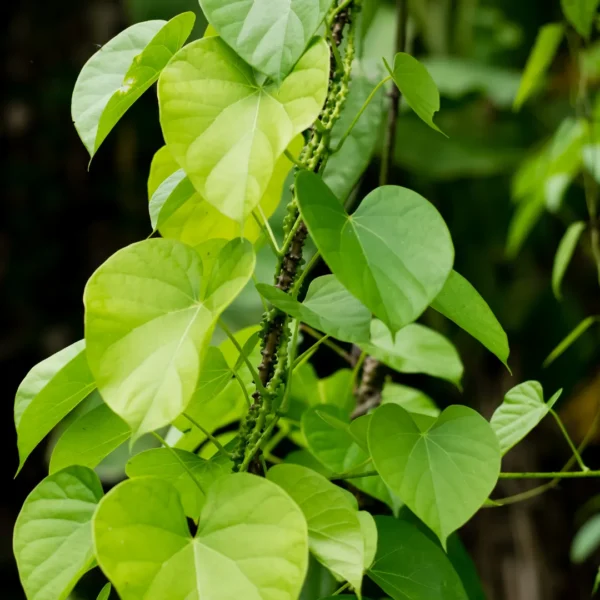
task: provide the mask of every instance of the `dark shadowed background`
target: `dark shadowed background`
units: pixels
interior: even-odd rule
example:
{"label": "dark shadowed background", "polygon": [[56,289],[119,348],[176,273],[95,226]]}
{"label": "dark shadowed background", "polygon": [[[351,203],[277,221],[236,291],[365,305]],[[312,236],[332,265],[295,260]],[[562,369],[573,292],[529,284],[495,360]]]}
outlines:
{"label": "dark shadowed background", "polygon": [[[529,151],[550,135],[570,111],[569,92],[572,76],[565,47],[552,70],[548,93],[516,115],[510,110],[519,75],[540,25],[561,18],[559,0],[429,0],[426,30],[415,39],[414,53],[431,61],[431,71],[442,92],[442,111],[437,121],[450,137],[445,139],[405,112],[399,125],[394,182],[411,187],[436,204],[449,224],[457,251],[456,268],[472,282],[489,303],[510,336],[512,377],[492,355],[456,328],[428,313],[424,319],[450,337],[458,346],[466,368],[463,394],[445,384],[419,378],[405,379],[412,384],[424,384],[441,406],[462,401],[490,416],[507,389],[526,379],[539,379],[548,393],[565,388],[558,406],[574,439],[580,442],[595,414],[600,394],[600,332],[592,330],[549,369],[541,369],[545,356],[584,316],[600,313],[600,291],[588,252],[578,250],[565,282],[563,303],[555,301],[550,286],[553,255],[567,223],[586,214],[580,182],[570,187],[562,210],[542,216],[516,258],[507,259],[505,250],[508,225],[515,208],[510,199],[511,177]],[[99,47],[133,21],[170,17],[186,9],[198,10],[195,0],[100,0],[49,2],[22,0],[3,5],[2,66],[2,197],[0,203],[0,361],[2,457],[0,464],[0,598],[23,599],[12,555],[12,527],[24,498],[47,472],[45,444],[34,453],[17,479],[12,481],[18,463],[12,412],[15,391],[29,368],[47,356],[82,337],[82,292],[88,276],[114,251],[150,234],[145,183],[152,155],[162,144],[154,89],[148,92],[126,115],[101,148],[88,173],[88,156],[73,127],[70,115],[70,96],[80,67]],[[600,508],[586,503],[600,492],[600,481],[570,481],[542,496],[512,507],[484,509],[461,533],[475,560],[491,600],[557,600],[589,597],[600,555],[577,567],[568,559],[571,541],[580,524]],[[504,470],[558,470],[569,457],[568,447],[549,418],[505,459]],[[390,51],[393,33],[393,4],[384,5],[368,38],[367,51],[373,57]],[[530,488],[535,482],[504,482],[494,495],[502,497]],[[377,158],[361,184],[361,194],[376,186]],[[600,469],[600,453],[594,443],[585,454],[589,466]],[[321,362],[319,372],[326,373],[335,366]],[[196,34],[201,34],[205,23],[200,19]],[[84,588],[76,597],[89,598]]]}

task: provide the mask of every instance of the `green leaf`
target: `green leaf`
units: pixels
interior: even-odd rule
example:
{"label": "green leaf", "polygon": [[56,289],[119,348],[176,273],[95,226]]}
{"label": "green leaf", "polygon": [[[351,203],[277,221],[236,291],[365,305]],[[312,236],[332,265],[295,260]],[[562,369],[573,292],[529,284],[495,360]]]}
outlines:
{"label": "green leaf", "polygon": [[557,359],[591,327],[596,323],[600,323],[600,316],[591,316],[586,318],[571,331],[558,345],[549,355],[545,360],[543,366],[547,367]]}
{"label": "green leaf", "polygon": [[366,511],[359,511],[358,515],[362,532],[364,545],[364,570],[369,569],[374,562],[377,550],[378,542],[378,534],[375,521],[372,515]]}
{"label": "green leaf", "polygon": [[593,24],[596,17],[600,0],[561,0],[561,6],[564,14],[567,19],[581,36],[588,39],[591,33]]}
{"label": "green leaf", "polygon": [[553,60],[564,34],[564,28],[562,24],[558,23],[552,23],[541,27],[538,33],[535,44],[528,59],[513,106],[514,110],[519,110],[539,86]]}
{"label": "green leaf", "polygon": [[379,536],[379,543],[375,562],[369,570],[367,575],[387,594],[395,600],[432,600],[436,598],[447,600],[468,600],[460,579],[454,570],[447,556],[437,544],[408,522],[378,515],[375,519]]}
{"label": "green leaf", "polygon": [[275,598],[282,600],[297,600],[307,569],[308,547],[307,525],[302,512],[286,493],[273,483],[253,475],[239,473],[219,478],[209,490],[195,537],[190,534],[177,490],[170,483],[150,477],[129,480],[114,488],[101,502],[94,519],[94,537],[96,554],[101,568],[112,582],[122,600],[142,600],[146,598],[168,598],[172,600],[187,600],[191,598],[209,598],[213,600]]}
{"label": "green leaf", "polygon": [[206,17],[226,43],[243,59],[250,65],[277,81],[282,80],[292,69],[304,52],[312,37],[316,33],[333,1],[331,0],[291,0],[273,3],[269,0],[200,0],[200,4]]}
{"label": "green leaf", "polygon": [[[205,493],[218,478],[231,473],[231,461],[209,461],[201,458],[192,453],[176,449],[158,448],[145,451],[131,458],[126,465],[126,473],[129,478],[144,477],[149,476],[158,478],[169,482],[179,491],[184,512],[190,518],[197,520],[206,499]],[[200,488],[190,475],[190,471],[200,485]],[[172,454],[177,453],[179,460]],[[187,468],[183,467],[182,462]]]}
{"label": "green leaf", "polygon": [[491,419],[491,425],[498,438],[502,455],[506,454],[509,450],[522,440],[528,433],[534,429],[549,412],[562,393],[562,389],[556,393],[545,403],[543,389],[540,383],[536,381],[527,381],[516,386],[507,392],[502,403],[496,410]]}
{"label": "green leaf", "polygon": [[490,308],[474,287],[462,276],[455,271],[452,271],[441,292],[432,303],[431,307],[445,316],[478,340],[491,352],[497,356],[504,365],[508,366],[507,362],[510,351],[506,334]]}
{"label": "green leaf", "polygon": [[334,474],[331,470],[326,468],[323,464],[316,459],[308,450],[302,449],[291,452],[284,459],[284,464],[292,464],[304,466],[316,472],[329,479]]}
{"label": "green leaf", "polygon": [[[158,229],[163,237],[177,240],[192,246],[214,239],[233,239],[239,236],[239,226],[235,221],[224,215],[203,199],[195,189],[183,170],[179,170],[163,181],[150,200],[149,210],[153,229]],[[286,155],[282,155],[276,162],[272,177],[257,209],[261,220],[271,217],[279,205],[284,184],[288,174],[293,165]],[[253,243],[260,237],[262,230],[253,217],[245,222],[243,236]],[[302,136],[296,136],[287,149],[293,156],[298,157],[304,143]]]}
{"label": "green leaf", "polygon": [[454,346],[443,336],[437,332],[419,324],[412,324],[405,327],[398,332],[394,342],[390,332],[381,321],[373,320],[371,327],[371,341],[367,344],[360,344],[361,348],[368,353],[395,370],[404,373],[423,373],[449,381],[460,387],[462,377],[464,369],[459,355]]}
{"label": "green leaf", "polygon": [[443,133],[433,121],[433,117],[440,108],[440,95],[434,80],[425,66],[410,54],[399,52],[394,59],[393,71],[385,59],[385,64],[396,85],[411,108],[425,123],[438,132]]}
{"label": "green leaf", "polygon": [[309,547],[313,555],[336,576],[351,583],[352,587],[360,593],[365,558],[364,553],[365,547],[358,512],[348,503],[344,492],[322,476],[308,468],[296,465],[276,465],[269,470],[267,477],[286,491],[302,510],[308,525]]}
{"label": "green leaf", "polygon": [[418,427],[410,413],[397,405],[387,404],[378,408],[372,415],[368,435],[370,452],[377,471],[390,488],[438,537],[445,549],[448,536],[471,518],[483,504],[495,486],[500,472],[501,455],[498,440],[491,426],[481,415],[466,406],[452,406],[445,409],[437,420],[424,432]]}
{"label": "green leaf", "polygon": [[409,412],[421,414],[437,418],[439,416],[440,410],[432,399],[420,390],[390,382],[386,382],[382,391],[382,404],[390,403],[399,405]]}
{"label": "green leaf", "polygon": [[279,85],[272,83],[260,85],[253,70],[236,55],[218,36],[195,41],[178,52],[161,75],[158,86],[161,124],[167,145],[174,158],[185,171],[199,194],[211,205],[224,215],[242,225],[259,203],[267,190],[277,161],[295,137],[313,123],[320,111],[326,98],[330,63],[328,45],[322,40],[317,40],[297,64],[291,74]]}
{"label": "green leaf", "polygon": [[109,600],[110,595],[112,588],[111,584],[107,583],[102,589],[97,598],[97,600]]}
{"label": "green leaf", "polygon": [[83,574],[94,566],[94,556],[92,542],[92,517],[103,494],[99,479],[93,471],[84,467],[74,466],[47,477],[32,491],[25,501],[15,524],[13,546],[21,581],[28,600],[65,600]]}
{"label": "green leaf", "polygon": [[[311,408],[302,415],[302,430],[310,451],[318,461],[333,473],[339,475],[351,471],[355,473],[372,471],[374,467],[368,462],[369,454],[357,442],[350,432],[348,427],[344,428],[332,424],[332,420],[327,418],[328,415],[349,426],[348,417],[338,408],[326,405]],[[363,478],[355,478],[351,480],[353,486],[384,503],[394,511],[399,509],[401,502],[391,493],[389,489],[377,475]]]}
{"label": "green leaf", "polygon": [[563,278],[575,251],[578,242],[586,227],[586,223],[581,220],[570,225],[562,238],[555,256],[552,277],[552,286],[555,297],[559,300],[562,300],[561,286]]}
{"label": "green leaf", "polygon": [[571,544],[570,557],[571,561],[576,564],[580,564],[588,560],[591,556],[600,546],[600,515],[594,515],[578,530]]}
{"label": "green leaf", "polygon": [[49,467],[50,475],[72,465],[79,465],[94,468],[105,458],[129,438],[131,433],[127,424],[106,405],[102,404],[85,413],[75,420],[63,433],[53,449]]}
{"label": "green leaf", "polygon": [[147,183],[148,198],[151,199],[159,187],[167,178],[178,170],[179,166],[173,158],[167,147],[163,145],[154,155],[151,164],[150,171]]}
{"label": "green leaf", "polygon": [[299,302],[276,287],[260,283],[256,288],[263,297],[277,308],[306,324],[339,340],[347,342],[363,342],[368,340],[370,336],[371,313],[365,306],[347,291],[334,275],[327,275],[314,279],[311,283],[303,303]]}
{"label": "green leaf", "polygon": [[523,244],[544,212],[544,202],[545,198],[542,190],[538,190],[535,195],[519,203],[516,211],[510,222],[506,248],[506,254],[509,259],[515,259],[521,249]]}
{"label": "green leaf", "polygon": [[195,390],[204,357],[216,322],[221,313],[243,288],[253,273],[255,260],[250,243],[235,239],[223,247],[210,273],[204,273],[200,257],[192,248],[170,240],[152,239],[131,245],[112,256],[92,275],[85,289],[84,300],[86,308],[85,327],[89,363],[104,401],[131,427],[133,439],[168,424],[185,410]]}
{"label": "green leaf", "polygon": [[416,193],[404,188],[393,186],[380,187],[365,198],[353,215],[348,215],[334,195],[318,175],[304,171],[297,175],[296,186],[299,206],[310,233],[328,265],[341,283],[394,332],[417,319],[440,292],[452,268],[454,251],[449,232],[442,218],[433,205]]}
{"label": "green leaf", "polygon": [[18,473],[33,450],[55,426],[95,389],[96,384],[88,366],[84,341],[79,341],[46,359],[31,369],[18,388],[14,404],[14,419],[18,437],[19,463]]}
{"label": "green leaf", "polygon": [[[341,203],[345,202],[370,163],[380,136],[385,109],[385,91],[382,86],[375,95],[355,125],[341,148],[330,157],[323,173],[323,179],[326,184],[337,197]],[[378,82],[372,81],[367,75],[367,68],[355,63],[352,73],[352,81],[348,95],[339,119],[332,128],[330,145],[335,149]],[[378,68],[375,74],[379,75]]]}
{"label": "green leaf", "polygon": [[187,11],[168,22],[158,20],[135,24],[122,32],[102,47],[84,66],[75,85],[72,101],[72,118],[81,139],[92,157],[110,132],[123,115],[148,88],[158,79],[160,73],[175,53],[180,49],[192,30],[196,15]]}

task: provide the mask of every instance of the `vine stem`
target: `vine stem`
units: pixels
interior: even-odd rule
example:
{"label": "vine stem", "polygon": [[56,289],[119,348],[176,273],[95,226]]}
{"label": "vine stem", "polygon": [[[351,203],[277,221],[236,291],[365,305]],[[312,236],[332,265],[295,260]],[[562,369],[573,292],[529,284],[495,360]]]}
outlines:
{"label": "vine stem", "polygon": [[320,333],[311,327],[303,323],[301,327],[302,331],[308,334],[319,342],[324,344],[332,350],[347,362],[352,363],[352,359],[350,355],[344,350],[334,342],[329,339],[329,335],[324,335]]}
{"label": "vine stem", "polygon": [[351,584],[348,581],[341,586],[332,594],[333,596],[338,595],[339,595],[350,587]]}
{"label": "vine stem", "polygon": [[579,465],[582,471],[588,471],[590,470],[585,464],[582,459],[580,454],[577,449],[570,437],[560,418],[554,409],[550,409],[550,412],[554,418],[557,424],[568,444],[572,452],[575,459]]}
{"label": "vine stem", "polygon": [[565,472],[561,471],[555,472],[508,472],[500,473],[499,478],[502,479],[554,479],[554,478],[563,479],[592,478],[600,477],[600,471],[586,470],[588,471],[577,471]]}
{"label": "vine stem", "polygon": [[219,452],[223,453],[226,457],[231,458],[231,455],[217,439],[212,434],[186,413],[182,413],[184,417],[204,434],[211,443],[216,447]]}

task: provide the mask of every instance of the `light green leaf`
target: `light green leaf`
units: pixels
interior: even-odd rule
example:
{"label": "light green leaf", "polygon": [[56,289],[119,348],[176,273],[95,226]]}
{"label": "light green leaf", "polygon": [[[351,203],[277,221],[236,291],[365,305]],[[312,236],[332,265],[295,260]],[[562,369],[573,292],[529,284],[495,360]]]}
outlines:
{"label": "light green leaf", "polygon": [[449,232],[442,218],[433,205],[416,193],[404,188],[393,186],[380,187],[365,198],[353,215],[348,215],[334,195],[318,175],[304,171],[297,175],[296,186],[299,206],[310,233],[328,265],[341,283],[394,332],[418,318],[440,292],[452,268],[454,251]]}
{"label": "light green leaf", "polygon": [[18,439],[19,461],[19,472],[30,453],[56,425],[93,391],[96,385],[88,366],[84,340],[75,343],[46,359],[31,369],[18,388],[14,404],[14,418]]}
{"label": "light green leaf", "polygon": [[167,147],[163,145],[154,155],[151,164],[150,171],[147,183],[148,197],[150,200],[159,187],[167,178],[178,170],[179,166],[173,158]]}
{"label": "light green leaf", "polygon": [[379,536],[379,543],[375,562],[369,570],[367,575],[395,600],[432,600],[436,598],[447,600],[468,600],[460,579],[454,570],[447,556],[437,544],[408,522],[378,515],[375,519]]}
{"label": "light green leaf", "polygon": [[561,286],[563,278],[575,251],[580,238],[586,227],[586,223],[581,220],[570,225],[562,238],[555,256],[552,277],[552,286],[555,297],[559,300],[562,300]]}
{"label": "light green leaf", "polygon": [[260,202],[271,180],[277,161],[294,138],[313,123],[322,108],[327,93],[330,62],[328,46],[323,40],[316,40],[280,86],[273,83],[259,84],[253,70],[245,63],[217,36],[196,41],[179,51],[161,75],[158,86],[161,124],[167,145],[174,158],[185,171],[199,194],[211,205],[224,215],[242,225]]}
{"label": "light green leaf", "polygon": [[81,139],[92,157],[110,132],[123,115],[148,88],[158,79],[160,73],[172,57],[181,47],[191,32],[195,21],[195,15],[187,11],[168,22],[159,20],[135,24],[122,32],[102,47],[84,66],[75,85],[72,101],[72,118]]}
{"label": "light green leaf", "polygon": [[440,410],[432,399],[420,390],[390,382],[386,382],[382,391],[382,404],[390,403],[399,405],[409,412],[421,414],[436,418],[440,415]]}
{"label": "light green leaf", "polygon": [[[183,508],[186,515],[194,520],[198,519],[206,498],[205,494],[218,478],[231,473],[231,461],[209,461],[201,458],[192,453],[181,450],[164,448],[158,448],[145,451],[131,458],[126,465],[126,473],[129,478],[144,477],[149,476],[158,478],[169,482],[179,491]],[[190,476],[190,471],[199,483],[200,488]],[[177,453],[179,460],[172,453]],[[187,470],[181,464],[186,464]]]}
{"label": "light green leaf", "polygon": [[270,0],[200,0],[200,4],[207,18],[227,44],[243,59],[250,65],[277,81],[282,80],[292,69],[304,52],[311,39],[321,24],[333,0],[289,0],[274,3]]}
{"label": "light green leaf", "polygon": [[192,598],[208,598],[215,600],[276,598],[280,600],[297,600],[307,570],[308,548],[307,525],[302,512],[286,493],[273,483],[262,478],[244,473],[220,477],[209,490],[195,537],[190,534],[177,490],[168,482],[149,477],[128,480],[115,488],[100,503],[93,522],[95,547],[99,564],[114,585],[122,600],[140,600],[152,598],[167,598],[171,600],[188,600]]}
{"label": "light green leaf", "polygon": [[395,55],[393,71],[384,59],[385,64],[394,81],[407,103],[422,120],[433,129],[444,134],[433,121],[433,117],[440,108],[440,96],[435,82],[426,67],[410,54],[401,52]]}
{"label": "light green leaf", "polygon": [[340,369],[328,377],[319,379],[317,385],[317,397],[311,400],[310,404],[324,404],[339,407],[345,414],[349,415],[354,409],[356,405],[356,399],[353,394],[353,375],[351,369]]}
{"label": "light green leaf", "polygon": [[499,358],[501,362],[507,366],[507,362],[510,351],[506,334],[490,308],[486,302],[472,285],[462,276],[455,271],[452,271],[441,292],[432,303],[431,307],[445,316],[478,340],[489,350]]}
{"label": "light green leaf", "polygon": [[292,452],[287,455],[284,460],[284,464],[292,464],[304,466],[316,472],[329,479],[334,474],[331,470],[326,468],[323,464],[316,459],[315,456],[305,449],[301,449]]}
{"label": "light green leaf", "polygon": [[314,556],[336,576],[349,582],[358,593],[361,588],[365,549],[361,524],[358,513],[348,502],[342,490],[314,471],[302,466],[288,464],[275,466],[269,470],[267,477],[286,491],[302,510],[308,525],[309,547]]}
{"label": "light green leaf", "polygon": [[250,243],[237,239],[224,246],[209,274],[204,274],[200,257],[192,248],[171,240],[151,239],[130,246],[116,253],[93,274],[85,289],[84,300],[86,308],[85,327],[89,363],[104,401],[131,427],[133,439],[168,424],[185,410],[195,390],[204,357],[216,322],[221,313],[243,288],[253,273],[255,260]]}
{"label": "light green leaf", "polygon": [[600,2],[600,0],[561,0],[561,4],[564,15],[582,37],[589,39]]}
{"label": "light green leaf", "polygon": [[532,51],[528,59],[513,106],[514,110],[519,110],[539,86],[546,73],[547,70],[553,60],[564,34],[564,28],[562,24],[558,23],[550,23],[540,28]]}
{"label": "light green leaf", "polygon": [[[192,246],[214,239],[233,239],[240,236],[240,226],[233,220],[222,214],[202,198],[183,171],[179,170],[163,181],[150,200],[149,209],[153,228],[160,230],[162,237],[175,239]],[[293,163],[283,154],[276,162],[271,180],[257,209],[261,221],[272,216],[279,205],[284,184]],[[243,236],[253,243],[261,236],[261,228],[253,217],[245,222]],[[293,156],[298,157],[303,146],[303,139],[301,135],[293,139],[288,149]]]}
{"label": "light green leaf", "polygon": [[540,383],[536,381],[527,381],[516,386],[507,392],[502,403],[496,410],[491,419],[491,425],[498,438],[502,455],[506,454],[509,450],[522,440],[528,433],[534,429],[549,412],[562,393],[561,389],[551,397],[546,404],[544,397],[543,389]]}
{"label": "light green leaf", "polygon": [[112,587],[110,583],[107,583],[102,589],[97,598],[97,600],[109,600],[110,595]]}
{"label": "light green leaf", "polygon": [[371,327],[371,341],[367,344],[360,344],[361,348],[368,353],[395,370],[404,373],[423,373],[450,381],[459,387],[464,369],[459,355],[454,346],[443,336],[437,332],[419,324],[408,325],[398,332],[394,342],[390,332],[381,321],[373,320]]}
{"label": "light green leaf", "polygon": [[83,574],[94,566],[94,556],[92,542],[92,517],[103,494],[100,482],[96,474],[88,468],[74,466],[47,477],[27,497],[15,524],[13,546],[21,581],[28,600],[65,600]]}
{"label": "light green leaf", "polygon": [[[336,475],[343,474],[350,471],[354,473],[373,471],[373,467],[369,460],[369,455],[357,442],[348,429],[334,425],[325,415],[331,416],[342,422],[349,424],[348,418],[339,408],[325,405],[309,409],[302,415],[302,430],[310,451],[319,462]],[[391,493],[389,489],[377,475],[363,478],[355,478],[351,480],[352,485],[367,494],[381,501],[396,512],[402,503]]]}
{"label": "light green leaf", "polygon": [[257,289],[263,297],[277,308],[297,319],[339,340],[347,342],[356,342],[367,341],[370,336],[370,329],[371,313],[365,306],[347,291],[334,275],[325,275],[312,281],[303,302],[299,302],[276,287],[263,284],[258,284]]}
{"label": "light green leaf", "polygon": [[366,511],[359,511],[358,513],[364,544],[364,570],[369,569],[374,562],[377,550],[378,542],[378,534],[376,524],[372,515]]}
{"label": "light green leaf", "polygon": [[130,436],[130,430],[126,423],[103,403],[76,419],[63,433],[53,449],[49,467],[50,475],[72,465],[79,465],[94,468],[114,450],[127,440]]}
{"label": "light green leaf", "polygon": [[586,318],[571,331],[558,345],[549,355],[545,360],[543,366],[547,367],[557,359],[591,327],[596,323],[600,323],[600,315],[596,316],[591,316]]}
{"label": "light green leaf", "polygon": [[571,561],[576,564],[580,564],[588,560],[591,556],[600,546],[600,515],[597,514],[588,520],[577,532],[571,545],[570,554]]}
{"label": "light green leaf", "polygon": [[[341,203],[345,202],[370,163],[380,136],[385,109],[385,91],[382,86],[373,98],[355,125],[343,144],[342,148],[330,157],[323,173],[323,179],[326,184],[337,197]],[[335,124],[331,133],[331,147],[335,149],[378,82],[372,81],[367,75],[368,66],[356,62],[353,68],[350,90],[339,119]],[[375,74],[379,76],[379,69],[375,69]]]}
{"label": "light green leaf", "polygon": [[410,413],[397,405],[387,404],[378,408],[372,415],[368,434],[370,451],[376,470],[394,493],[436,534],[445,548],[448,536],[471,518],[483,504],[495,486],[500,472],[501,455],[498,440],[489,423],[475,411],[465,406],[453,406],[446,408],[429,429],[423,431],[418,427]]}

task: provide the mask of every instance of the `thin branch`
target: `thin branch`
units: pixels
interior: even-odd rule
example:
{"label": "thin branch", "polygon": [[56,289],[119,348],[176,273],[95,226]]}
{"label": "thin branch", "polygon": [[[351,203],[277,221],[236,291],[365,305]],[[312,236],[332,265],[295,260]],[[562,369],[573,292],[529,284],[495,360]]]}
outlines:
{"label": "thin branch", "polygon": [[322,340],[323,338],[327,338],[323,342],[324,344],[335,352],[342,358],[349,363],[352,364],[352,358],[349,353],[344,350],[334,342],[330,340],[328,335],[325,335],[320,333],[309,326],[303,323],[302,322],[301,329],[317,340]]}
{"label": "thin branch", "polygon": [[586,470],[588,471],[576,471],[564,472],[560,471],[556,472],[508,472],[500,473],[499,478],[502,479],[554,479],[554,478],[563,479],[592,478],[600,477],[600,471]]}
{"label": "thin branch", "polygon": [[582,471],[589,471],[589,469],[584,463],[578,451],[570,437],[560,418],[554,409],[550,409],[550,412],[554,418],[557,424],[568,444],[572,452],[574,457],[579,465]]}
{"label": "thin branch", "polygon": [[[263,233],[269,244],[273,250],[276,256],[280,256],[281,251],[278,245],[277,241],[270,225],[263,212],[261,207],[259,206],[251,213],[254,219]],[[260,213],[257,216],[257,210]]]}
{"label": "thin branch", "polygon": [[213,443],[219,452],[230,458],[232,456],[217,439],[212,434],[186,413],[182,413],[184,417],[204,434],[211,443]]}

